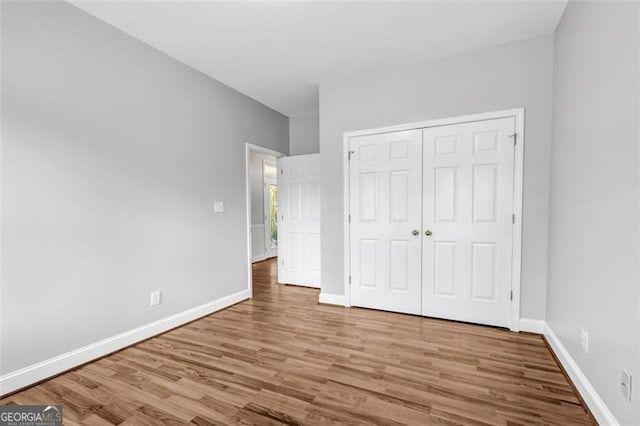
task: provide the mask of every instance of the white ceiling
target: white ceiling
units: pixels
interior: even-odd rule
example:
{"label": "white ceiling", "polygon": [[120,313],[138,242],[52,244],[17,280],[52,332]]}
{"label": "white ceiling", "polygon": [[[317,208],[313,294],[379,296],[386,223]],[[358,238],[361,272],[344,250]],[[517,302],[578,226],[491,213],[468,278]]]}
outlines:
{"label": "white ceiling", "polygon": [[290,1],[282,2],[146,0],[130,1],[100,1],[70,0],[74,5],[179,60],[288,116],[304,115],[317,111],[319,85],[351,78],[366,73],[395,68],[553,32],[566,6],[566,0],[550,1],[391,1]]}

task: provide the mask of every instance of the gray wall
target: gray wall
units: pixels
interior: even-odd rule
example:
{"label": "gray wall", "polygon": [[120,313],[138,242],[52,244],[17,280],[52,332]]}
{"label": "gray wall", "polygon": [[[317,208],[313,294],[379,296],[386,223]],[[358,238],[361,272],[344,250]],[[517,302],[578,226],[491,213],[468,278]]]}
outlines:
{"label": "gray wall", "polygon": [[342,138],[344,132],[375,127],[521,107],[526,107],[526,125],[523,230],[522,307],[521,316],[529,318],[544,319],[547,260],[547,237],[549,162],[551,127],[553,37],[549,35],[421,64],[401,70],[383,73],[320,88],[320,146],[322,173],[322,230],[322,292],[343,295],[343,180]]}
{"label": "gray wall", "polygon": [[290,155],[298,155],[319,153],[319,118],[318,111],[312,114],[290,117],[289,122],[290,147],[289,148]]}
{"label": "gray wall", "polygon": [[[161,318],[245,289],[247,260],[245,209],[244,142],[253,142],[285,153],[288,149],[288,119],[283,116],[134,39],[64,2],[2,2],[2,186],[3,219],[1,372],[6,373]],[[163,304],[149,308],[149,292],[163,290]],[[213,214],[213,200],[224,200],[226,213]]]}
{"label": "gray wall", "polygon": [[[549,244],[549,276],[547,294],[547,321],[621,424],[640,424],[640,402],[638,361],[638,310],[637,239],[638,213],[636,208],[638,161],[638,42],[638,3],[596,2],[571,2],[556,31],[555,56]],[[634,402],[624,401],[619,389],[621,368],[627,368],[635,374]],[[585,355],[580,346],[580,328],[587,330],[590,336],[590,352]]]}

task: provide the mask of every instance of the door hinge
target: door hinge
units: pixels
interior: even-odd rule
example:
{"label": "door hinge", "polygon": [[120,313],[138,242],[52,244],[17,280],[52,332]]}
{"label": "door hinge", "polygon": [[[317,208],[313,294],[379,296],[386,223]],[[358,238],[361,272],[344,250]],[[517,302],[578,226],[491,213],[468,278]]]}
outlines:
{"label": "door hinge", "polygon": [[285,174],[284,173],[282,167],[281,170],[281,175]]}
{"label": "door hinge", "polygon": [[352,215],[348,214],[348,223],[351,223],[351,216]]}
{"label": "door hinge", "polygon": [[516,145],[517,141],[517,133],[515,133],[508,136],[514,139],[513,140],[514,146]]}
{"label": "door hinge", "polygon": [[350,274],[348,278],[348,283],[351,284],[352,280],[352,278]]}
{"label": "door hinge", "polygon": [[515,213],[513,213],[512,216],[512,224],[515,224]]}
{"label": "door hinge", "polygon": [[281,260],[281,264],[283,267],[285,263],[284,260]]}
{"label": "door hinge", "polygon": [[510,301],[513,301],[513,290],[511,290],[510,293]]}
{"label": "door hinge", "polygon": [[348,161],[351,161],[352,155],[353,154],[355,154],[355,151],[350,151],[352,150],[348,151]]}

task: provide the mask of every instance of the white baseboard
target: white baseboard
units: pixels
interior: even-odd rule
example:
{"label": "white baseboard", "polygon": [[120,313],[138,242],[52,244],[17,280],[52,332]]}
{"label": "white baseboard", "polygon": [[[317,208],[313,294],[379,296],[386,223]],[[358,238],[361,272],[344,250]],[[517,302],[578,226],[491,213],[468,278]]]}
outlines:
{"label": "white baseboard", "polygon": [[0,376],[0,397],[48,378],[136,343],[227,307],[251,297],[250,291],[247,289],[150,323],[116,335],[46,360]]}
{"label": "white baseboard", "polygon": [[519,325],[521,331],[540,334],[544,334],[544,330],[545,322],[541,320],[530,319],[526,318],[520,318]]}
{"label": "white baseboard", "polygon": [[596,419],[600,425],[618,425],[620,424],[584,374],[573,358],[554,332],[546,322],[544,325],[544,334],[549,344],[580,394]]}
{"label": "white baseboard", "polygon": [[260,262],[267,259],[267,256],[264,254],[260,255],[258,255],[253,257],[252,259],[252,263]]}
{"label": "white baseboard", "polygon": [[339,295],[323,293],[321,292],[319,296],[319,303],[338,305],[342,306],[346,306],[346,296],[344,295]]}

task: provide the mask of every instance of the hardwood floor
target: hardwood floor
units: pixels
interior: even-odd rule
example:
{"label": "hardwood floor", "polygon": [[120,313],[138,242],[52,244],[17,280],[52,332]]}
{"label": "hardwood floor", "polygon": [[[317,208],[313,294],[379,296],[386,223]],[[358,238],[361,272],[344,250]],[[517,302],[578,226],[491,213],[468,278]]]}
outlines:
{"label": "hardwood floor", "polygon": [[595,423],[578,398],[540,336],[433,319],[354,308],[318,305],[318,290],[275,284],[276,263],[272,260],[254,265],[254,298],[81,367],[1,400],[0,404],[62,404],[65,425],[154,425],[307,424],[311,425],[346,424],[421,425],[434,424],[493,425],[582,425]]}

